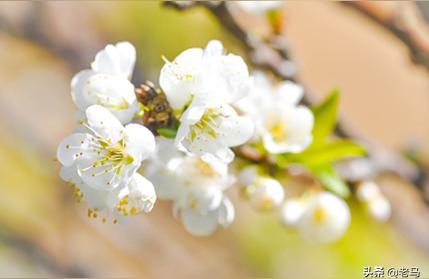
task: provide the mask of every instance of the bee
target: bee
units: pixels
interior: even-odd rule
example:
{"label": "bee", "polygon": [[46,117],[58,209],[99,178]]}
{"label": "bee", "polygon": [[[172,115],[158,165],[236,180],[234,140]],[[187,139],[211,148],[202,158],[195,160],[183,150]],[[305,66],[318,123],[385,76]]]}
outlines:
{"label": "bee", "polygon": [[155,130],[162,127],[169,127],[175,124],[176,120],[174,116],[165,94],[162,90],[156,88],[154,84],[149,81],[145,81],[140,87],[136,89],[135,93],[138,101],[141,105],[144,112],[143,117],[143,124],[153,131],[157,131]]}

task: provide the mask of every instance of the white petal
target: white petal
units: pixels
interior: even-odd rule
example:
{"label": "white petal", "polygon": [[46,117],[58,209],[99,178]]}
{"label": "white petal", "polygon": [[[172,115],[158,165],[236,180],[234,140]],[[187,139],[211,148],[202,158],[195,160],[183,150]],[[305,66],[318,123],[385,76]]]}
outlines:
{"label": "white petal", "polygon": [[219,207],[219,206],[222,201],[223,193],[221,188],[216,185],[202,185],[198,184],[193,186],[188,189],[187,200],[187,206],[191,206],[196,208],[199,212],[205,212],[213,210]]}
{"label": "white petal", "polygon": [[101,73],[115,75],[120,75],[121,73],[121,68],[119,56],[116,47],[110,44],[96,54],[94,62],[91,65],[92,69],[98,73]]}
{"label": "white petal", "polygon": [[95,104],[102,105],[117,116],[122,123],[130,122],[138,108],[133,85],[128,79],[118,76],[103,74],[97,74],[90,77],[87,81],[82,93],[83,97],[88,105]]}
{"label": "white petal", "polygon": [[258,177],[253,184],[254,190],[250,195],[250,203],[257,209],[263,210],[267,210],[272,209],[280,205],[284,198],[284,190],[281,184],[276,180],[271,178],[265,177]]}
{"label": "white petal", "polygon": [[180,119],[181,123],[187,124],[190,125],[194,124],[199,121],[205,112],[206,110],[206,103],[202,96],[198,96],[186,110],[182,115]]}
{"label": "white petal", "polygon": [[216,210],[207,212],[204,214],[190,208],[186,208],[181,211],[181,218],[186,230],[192,234],[198,236],[206,236],[212,234],[216,229],[218,225],[218,211]]}
{"label": "white petal", "polygon": [[285,2],[283,1],[235,1],[234,4],[236,4],[246,11],[260,16],[264,14],[268,11],[270,10],[277,9]]}
{"label": "white petal", "polygon": [[295,199],[288,199],[285,203],[280,212],[280,219],[283,224],[291,227],[295,227],[297,223],[302,216],[305,211],[305,205],[303,201],[293,198]]}
{"label": "white petal", "polygon": [[186,50],[176,57],[173,62],[167,62],[161,69],[159,81],[161,87],[165,93],[172,108],[177,109],[181,109],[190,101],[193,94],[197,93],[197,89],[199,85],[199,74],[203,52],[203,50],[199,48],[192,48],[187,50]]}
{"label": "white petal", "polygon": [[269,130],[264,132],[262,136],[265,148],[271,153],[277,154],[278,153],[284,153],[288,152],[297,153],[302,151],[310,145],[312,141],[312,132],[314,121],[314,117],[311,111],[307,107],[301,106],[296,107],[287,106],[283,107],[273,107],[269,117],[280,117],[280,121],[284,122],[286,127],[284,133],[284,138],[281,140],[275,140],[274,137]]}
{"label": "white petal", "polygon": [[391,214],[391,206],[388,200],[382,196],[378,196],[378,197],[368,203],[368,210],[372,217],[376,219],[376,220],[380,222],[384,222],[388,220],[390,218]]}
{"label": "white petal", "polygon": [[277,89],[275,93],[278,98],[282,103],[292,105],[297,105],[300,101],[302,98],[304,94],[304,90],[302,86],[294,83],[290,81],[284,81],[277,85]]}
{"label": "white petal", "polygon": [[249,166],[240,171],[238,179],[239,183],[243,186],[247,186],[253,183],[257,177],[258,175],[258,170],[256,166]]}
{"label": "white petal", "polygon": [[[57,158],[63,166],[71,166],[76,160],[88,155],[89,145],[91,138],[88,134],[76,133],[69,136],[62,140],[57,149]],[[80,154],[82,151],[82,155]]]}
{"label": "white petal", "polygon": [[229,199],[228,198],[224,198],[220,207],[219,208],[219,212],[218,221],[219,225],[225,228],[230,225],[233,221],[235,217],[235,211],[233,205]]}
{"label": "white petal", "polygon": [[360,201],[367,202],[375,198],[381,194],[378,186],[375,182],[371,181],[363,181],[359,186],[356,193],[358,198]]}
{"label": "white petal", "polygon": [[296,225],[301,236],[308,241],[313,242],[321,242],[323,243],[335,241],[344,235],[350,223],[350,211],[344,200],[328,192],[323,192],[317,195],[310,201],[306,210]]}
{"label": "white petal", "polygon": [[243,144],[250,139],[254,132],[254,125],[250,118],[238,116],[234,110],[230,106],[224,105],[221,112],[228,116],[221,122],[219,128],[217,131],[218,135],[218,139],[222,145],[230,147],[237,146]]}
{"label": "white petal", "polygon": [[128,186],[129,190],[128,198],[130,203],[129,206],[131,207],[133,206],[137,208],[138,212],[143,211],[147,213],[151,211],[156,201],[156,196],[153,184],[148,180],[141,175],[137,173],[135,173],[132,178]]}
{"label": "white petal", "polygon": [[124,128],[115,116],[105,108],[101,106],[97,105],[93,105],[86,109],[86,113],[88,125],[95,134],[95,135],[105,139],[108,138],[112,140],[112,143],[115,143],[123,138]]}
{"label": "white petal", "polygon": [[96,74],[97,73],[92,70],[83,70],[78,73],[72,78],[71,85],[71,90],[72,98],[75,103],[79,109],[83,110],[94,103],[86,97],[86,87],[90,78]]}
{"label": "white petal", "polygon": [[130,164],[122,167],[120,173],[116,173],[116,168],[108,164],[103,165],[99,164],[94,167],[94,163],[98,158],[91,158],[87,160],[79,160],[76,164],[78,168],[79,175],[87,185],[93,188],[100,190],[112,190],[117,188],[124,184],[128,183],[131,177],[135,172],[139,166],[135,164]]}
{"label": "white petal", "polygon": [[222,82],[225,86],[223,93],[226,93],[222,96],[218,96],[218,98],[222,98],[225,103],[231,103],[245,96],[249,92],[252,80],[249,75],[248,69],[246,64],[243,59],[239,56],[231,54],[222,57],[220,61],[220,68],[219,70]]}
{"label": "white petal", "polygon": [[136,51],[134,47],[131,43],[127,42],[121,42],[116,44],[116,48],[119,56],[121,72],[129,79],[131,78],[135,63],[136,59]]}
{"label": "white petal", "polygon": [[147,128],[142,125],[133,123],[129,124],[125,127],[126,141],[126,152],[134,157],[134,159],[140,161],[152,156],[155,151],[155,139],[153,134]]}
{"label": "white petal", "polygon": [[159,165],[155,162],[150,162],[144,169],[144,174],[153,184],[155,188],[155,192],[160,199],[173,199],[177,196],[179,192],[178,181],[179,177],[175,173],[164,167]]}

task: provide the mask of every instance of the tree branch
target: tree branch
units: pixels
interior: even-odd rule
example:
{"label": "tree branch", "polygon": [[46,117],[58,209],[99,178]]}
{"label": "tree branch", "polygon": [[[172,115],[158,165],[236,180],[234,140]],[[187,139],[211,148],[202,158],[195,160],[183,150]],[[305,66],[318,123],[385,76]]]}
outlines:
{"label": "tree branch", "polygon": [[400,1],[392,3],[363,1],[347,1],[341,3],[357,11],[383,28],[399,39],[403,43],[407,46],[412,61],[416,64],[424,66],[429,71],[429,27],[420,11],[414,2]]}

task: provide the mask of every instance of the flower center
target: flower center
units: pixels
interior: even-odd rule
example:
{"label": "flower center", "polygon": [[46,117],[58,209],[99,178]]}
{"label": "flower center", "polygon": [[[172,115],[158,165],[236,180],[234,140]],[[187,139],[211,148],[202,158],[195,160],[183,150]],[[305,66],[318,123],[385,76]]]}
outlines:
{"label": "flower center", "polygon": [[197,138],[202,134],[207,134],[213,138],[217,138],[217,134],[216,130],[220,127],[219,123],[215,122],[221,117],[227,117],[221,113],[222,112],[217,111],[213,108],[208,108],[205,112],[201,118],[198,122],[190,126],[190,133],[191,139],[192,141]]}
{"label": "flower center", "polygon": [[206,162],[199,158],[198,157],[196,164],[196,168],[198,171],[198,173],[204,176],[210,177],[214,177],[219,175],[212,167],[209,163]]}
{"label": "flower center", "polygon": [[287,127],[286,123],[280,120],[276,120],[275,122],[270,125],[270,129],[269,129],[272,135],[274,140],[278,142],[283,141],[285,140],[286,136],[286,132]]}
{"label": "flower center", "polygon": [[313,218],[316,223],[319,224],[323,222],[327,217],[327,215],[326,211],[322,206],[318,206],[315,210],[313,214]]}
{"label": "flower center", "polygon": [[155,198],[153,197],[143,197],[142,195],[136,194],[130,194],[132,195],[127,195],[122,198],[116,205],[116,209],[121,215],[126,216],[133,216],[144,210],[147,211],[152,207],[155,202]]}
{"label": "flower center", "polygon": [[[133,157],[125,152],[125,142],[123,138],[115,144],[111,144],[110,139],[105,139],[98,137],[91,139],[99,144],[93,143],[92,146],[94,147],[92,151],[98,154],[97,158],[89,168],[81,170],[83,172],[90,168],[94,168],[107,165],[111,167],[113,172],[114,170],[116,174],[121,174],[123,166],[133,163],[134,159]],[[96,176],[100,174],[109,172],[111,172],[105,169],[102,173],[96,174],[92,174],[92,176]]]}
{"label": "flower center", "polygon": [[96,94],[97,101],[96,99],[97,104],[101,105],[107,108],[118,110],[125,110],[129,108],[129,103],[122,97],[118,98],[114,98],[110,96],[106,96],[101,94]]}

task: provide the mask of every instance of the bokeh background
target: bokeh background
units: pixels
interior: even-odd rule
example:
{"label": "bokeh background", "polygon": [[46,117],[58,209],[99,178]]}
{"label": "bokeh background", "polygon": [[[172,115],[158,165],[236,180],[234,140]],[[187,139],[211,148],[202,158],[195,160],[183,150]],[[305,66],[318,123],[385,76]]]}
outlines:
{"label": "bokeh background", "polygon": [[[414,188],[387,177],[380,182],[393,207],[393,218],[386,224],[375,223],[357,202],[351,201],[352,224],[344,239],[329,245],[306,244],[295,232],[283,228],[278,222],[275,214],[254,213],[232,188],[229,194],[235,198],[237,218],[231,227],[204,238],[193,237],[185,232],[181,224],[171,216],[171,203],[159,201],[151,214],[141,215],[125,225],[102,224],[101,220],[87,218],[85,204],[78,205],[73,201],[72,192],[58,177],[59,165],[53,160],[57,143],[74,129],[74,105],[71,99],[69,84],[73,73],[88,66],[97,51],[109,43],[126,40],[137,46],[138,60],[134,78],[136,82],[148,79],[155,81],[162,65],[161,54],[171,59],[188,47],[202,47],[211,39],[221,39],[231,52],[244,54],[240,44],[219,25],[214,17],[201,8],[180,12],[162,7],[159,1],[0,2],[0,277],[96,276],[101,277],[194,278],[212,278],[277,277],[360,278],[365,266],[404,267],[419,267],[423,277],[429,277],[429,212]],[[396,38],[357,12],[337,3],[307,2],[288,2],[282,10],[286,20],[282,30],[292,46],[303,81],[322,99],[334,86],[342,90],[341,114],[354,128],[383,145],[400,150],[417,145],[423,157],[429,156],[429,73],[410,61],[406,47]],[[253,19],[241,18],[259,28]]]}

